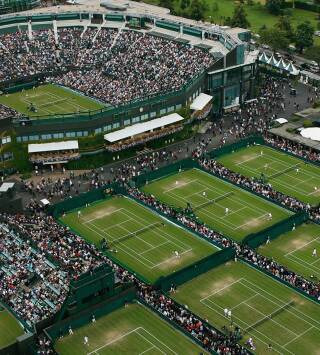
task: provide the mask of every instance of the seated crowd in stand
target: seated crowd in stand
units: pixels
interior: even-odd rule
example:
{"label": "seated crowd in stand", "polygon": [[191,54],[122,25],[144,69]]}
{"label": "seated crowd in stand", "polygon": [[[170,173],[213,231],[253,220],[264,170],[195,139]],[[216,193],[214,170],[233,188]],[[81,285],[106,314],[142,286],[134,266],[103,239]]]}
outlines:
{"label": "seated crowd in stand", "polygon": [[17,112],[17,111],[2,104],[0,104],[0,119],[3,119],[13,117],[17,117],[21,115]]}
{"label": "seated crowd in stand", "polygon": [[53,162],[51,163],[58,162],[69,161],[74,160],[80,158],[80,156],[79,151],[75,150],[65,150],[67,151],[46,152],[37,153],[33,153],[30,157],[29,160],[34,163],[48,163]]}
{"label": "seated crowd in stand", "polygon": [[107,145],[106,146],[106,150],[111,152],[115,152],[131,148],[132,147],[143,144],[149,141],[153,140],[172,134],[182,130],[184,126],[180,125],[171,125],[170,127],[166,127],[160,130],[156,130],[151,132],[146,132],[135,136],[131,138],[126,139],[113,144]]}
{"label": "seated crowd in stand", "polygon": [[[46,73],[47,80],[67,86],[113,105],[118,105],[152,95],[176,90],[212,64],[214,60],[210,54],[198,48],[193,48],[187,45],[135,31],[125,30],[120,31],[107,28],[88,28],[84,31],[78,28],[62,28],[57,31],[57,43],[52,29],[35,31],[30,39],[26,31],[10,33],[0,35],[0,81],[24,78],[39,74]],[[58,76],[50,75],[56,71],[63,73]]]}
{"label": "seated crowd in stand", "polygon": [[68,280],[68,274],[61,270],[47,259],[44,254],[33,248],[30,243],[22,238],[16,233],[6,224],[0,224],[0,293],[1,297],[15,312],[19,316],[31,325],[57,312],[60,308],[65,299],[69,289]]}

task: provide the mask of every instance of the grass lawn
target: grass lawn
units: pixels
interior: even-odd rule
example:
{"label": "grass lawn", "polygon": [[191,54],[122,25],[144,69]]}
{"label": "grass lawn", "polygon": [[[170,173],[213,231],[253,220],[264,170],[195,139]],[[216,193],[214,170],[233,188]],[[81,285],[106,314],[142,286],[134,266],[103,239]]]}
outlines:
{"label": "grass lawn", "polygon": [[301,160],[290,155],[271,148],[266,146],[261,146],[257,145],[241,149],[231,154],[225,155],[218,159],[222,164],[234,171],[249,177],[260,177],[262,172],[267,177],[268,183],[271,183],[274,188],[279,191],[294,197],[304,202],[314,205],[318,205],[320,201],[320,168],[312,164],[306,164]]}
{"label": "grass lawn", "polygon": [[[75,113],[101,109],[105,107],[106,105],[65,88],[51,84],[48,84],[37,87],[34,89],[30,89],[10,94],[0,96],[0,103],[10,107],[21,113],[31,117],[52,115],[57,114]],[[36,112],[32,112],[29,108],[31,104],[36,108]]]}
{"label": "grass lawn", "polygon": [[[241,329],[244,343],[252,336],[255,345],[257,354],[272,354],[276,353],[281,355],[294,354],[300,355],[304,354],[313,355],[318,355],[320,347],[320,309],[319,305],[294,291],[288,287],[241,262],[236,263],[232,261],[218,267],[181,286],[173,296],[177,301],[188,306],[192,311],[220,327],[231,327],[231,321]],[[232,311],[231,320],[224,316],[224,308]],[[267,350],[268,344],[272,345],[273,351]]]}
{"label": "grass lawn", "polygon": [[[320,226],[313,223],[307,223],[296,228],[296,230],[286,233],[274,240],[270,244],[259,247],[258,252],[269,257],[286,266],[290,269],[310,279],[312,274],[316,279],[320,280]],[[317,250],[317,256],[312,256],[313,249]]]}
{"label": "grass lawn", "polygon": [[24,331],[20,324],[6,309],[2,308],[1,303],[0,306],[0,349],[9,345],[15,342],[17,337],[23,335]]}
{"label": "grass lawn", "polygon": [[[103,317],[97,319],[96,323],[91,323],[78,329],[74,329],[74,334],[65,336],[54,344],[55,350],[62,355],[68,354],[73,355],[90,354],[109,355],[128,354],[132,355],[145,354],[152,354],[156,355],[165,354],[200,354],[204,350],[144,306],[137,304],[131,304],[126,307],[121,308]],[[83,345],[85,335],[89,340],[89,345]]]}
{"label": "grass lawn", "polygon": [[[155,282],[158,278],[169,274],[209,255],[215,253],[218,249],[206,241],[175,225],[132,200],[124,197],[116,197],[97,203],[81,210],[81,215],[79,219],[77,211],[70,212],[60,220],[87,240],[99,246],[102,238],[106,238],[110,246],[108,254],[144,277],[150,282]],[[174,254],[177,250],[179,257]]]}
{"label": "grass lawn", "polygon": [[[239,241],[249,234],[262,230],[279,221],[290,216],[292,213],[282,208],[259,197],[200,170],[195,169],[191,169],[150,183],[142,188],[145,192],[150,193],[156,196],[161,200],[171,205],[184,208],[190,203],[197,217],[215,230],[220,232],[238,241]],[[268,217],[270,212],[273,218]],[[230,209],[226,214],[226,208]]]}

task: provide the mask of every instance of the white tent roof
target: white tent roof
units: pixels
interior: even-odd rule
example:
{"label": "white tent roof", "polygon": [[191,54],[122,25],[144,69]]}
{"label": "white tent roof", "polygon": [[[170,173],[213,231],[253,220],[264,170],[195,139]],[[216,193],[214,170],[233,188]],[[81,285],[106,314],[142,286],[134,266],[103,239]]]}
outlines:
{"label": "white tent roof", "polygon": [[112,143],[124,139],[155,129],[181,121],[185,118],[176,113],[174,113],[169,115],[159,118],[142,123],[139,123],[111,133],[104,135],[105,140]]}
{"label": "white tent roof", "polygon": [[267,63],[272,66],[277,66],[278,62],[273,55],[272,57],[270,57]]}
{"label": "white tent roof", "polygon": [[28,144],[28,153],[50,152],[55,151],[70,150],[75,149],[79,149],[78,141],[77,140],[73,140],[71,141],[54,142],[50,143],[32,144]]}
{"label": "white tent roof", "polygon": [[290,74],[294,75],[298,75],[299,74],[299,70],[291,63],[290,62],[286,68],[286,70],[290,72]]}
{"label": "white tent roof", "polygon": [[274,120],[280,124],[283,124],[288,122],[288,120],[284,118],[279,118]]}
{"label": "white tent roof", "polygon": [[281,58],[277,64],[277,67],[281,69],[285,69],[287,66],[287,65],[282,58]]}
{"label": "white tent roof", "polygon": [[320,127],[312,127],[310,128],[306,128],[301,130],[300,133],[304,138],[308,138],[312,140],[319,141],[320,141]]}
{"label": "white tent roof", "polygon": [[202,94],[198,95],[192,103],[190,107],[191,110],[202,110],[213,98],[213,96],[208,95],[204,93],[200,93]]}
{"label": "white tent roof", "polygon": [[14,183],[6,182],[2,184],[0,188],[0,192],[6,192],[16,184]]}
{"label": "white tent roof", "polygon": [[268,57],[264,51],[259,57],[259,60],[262,62],[267,63],[270,58],[269,59],[269,55]]}

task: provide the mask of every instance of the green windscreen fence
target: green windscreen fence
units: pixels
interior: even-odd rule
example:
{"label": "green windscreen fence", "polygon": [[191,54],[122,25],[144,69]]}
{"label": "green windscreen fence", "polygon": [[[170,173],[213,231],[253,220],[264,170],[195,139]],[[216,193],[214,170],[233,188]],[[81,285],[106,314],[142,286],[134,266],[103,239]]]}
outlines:
{"label": "green windscreen fence", "polygon": [[236,252],[231,248],[226,248],[215,253],[180,270],[175,272],[168,276],[160,278],[156,285],[156,286],[160,288],[165,292],[170,289],[172,284],[178,286],[193,279],[194,278],[234,258]]}
{"label": "green windscreen fence", "polygon": [[180,161],[165,167],[163,167],[159,169],[151,171],[146,171],[142,174],[134,178],[130,183],[132,187],[139,187],[146,184],[146,183],[177,173],[181,170],[185,170],[194,168],[198,166],[197,162],[191,159],[186,159],[181,161]]}
{"label": "green windscreen fence", "polygon": [[222,156],[233,152],[242,148],[244,148],[250,145],[257,144],[264,144],[264,140],[263,140],[262,136],[252,136],[245,139],[243,139],[235,143],[228,145],[223,146],[208,153],[208,157],[210,158],[214,158]]}
{"label": "green windscreen fence", "polygon": [[247,245],[252,248],[256,248],[267,241],[268,237],[271,241],[272,240],[278,237],[282,234],[286,233],[308,220],[308,216],[306,212],[300,212],[284,220],[257,233],[251,234],[244,238],[242,243]]}
{"label": "green windscreen fence", "polygon": [[54,218],[59,218],[62,214],[76,209],[84,206],[106,198],[110,198],[112,194],[126,194],[126,190],[118,184],[109,184],[111,185],[106,185],[100,188],[95,189],[85,193],[83,193],[76,197],[71,198],[50,206],[49,211]]}
{"label": "green windscreen fence", "polygon": [[136,295],[136,290],[133,286],[120,294],[99,304],[95,306],[85,310],[71,317],[65,319],[56,323],[52,326],[46,329],[45,332],[53,341],[68,333],[69,325],[74,330],[88,324],[92,321],[92,316],[94,315],[96,319],[106,315],[118,309],[128,303],[133,301]]}

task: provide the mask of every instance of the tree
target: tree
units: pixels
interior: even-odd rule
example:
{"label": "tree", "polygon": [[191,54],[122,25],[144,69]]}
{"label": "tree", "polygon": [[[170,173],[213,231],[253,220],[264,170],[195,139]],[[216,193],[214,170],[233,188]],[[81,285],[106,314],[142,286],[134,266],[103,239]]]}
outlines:
{"label": "tree", "polygon": [[248,20],[247,21],[247,16],[245,11],[243,5],[237,5],[234,10],[233,17],[231,18],[230,25],[233,27],[237,27],[246,28],[250,27],[250,24]]}
{"label": "tree", "polygon": [[316,46],[313,46],[307,49],[306,49],[305,53],[305,57],[318,63],[319,66],[320,64],[320,45]]}
{"label": "tree", "polygon": [[180,6],[182,10],[184,10],[190,6],[190,0],[181,0]]}
{"label": "tree", "polygon": [[290,43],[287,37],[285,32],[277,28],[274,28],[270,29],[265,29],[261,31],[260,32],[260,38],[262,43],[264,43],[268,45],[275,51],[282,49],[284,50],[287,49]]}
{"label": "tree", "polygon": [[290,18],[287,16],[280,16],[276,26],[282,31],[285,32],[286,36],[290,42],[294,40],[294,30],[293,30]]}
{"label": "tree", "polygon": [[197,21],[202,20],[205,18],[205,14],[207,10],[207,7],[204,1],[202,0],[193,0],[190,7],[190,12],[189,16]]}
{"label": "tree", "polygon": [[170,9],[170,11],[173,10],[174,7],[173,0],[160,0],[159,2],[159,6],[164,7]]}
{"label": "tree", "polygon": [[297,26],[295,34],[295,45],[299,52],[302,53],[305,48],[309,48],[313,45],[313,41],[314,29],[310,22],[309,21],[305,21]]}
{"label": "tree", "polygon": [[280,14],[285,3],[285,0],[267,0],[265,5],[267,9],[271,14],[278,15]]}

